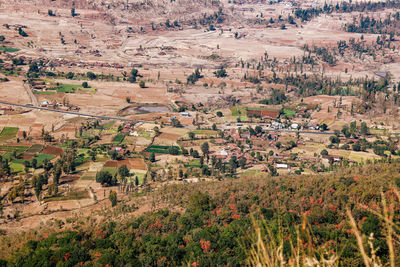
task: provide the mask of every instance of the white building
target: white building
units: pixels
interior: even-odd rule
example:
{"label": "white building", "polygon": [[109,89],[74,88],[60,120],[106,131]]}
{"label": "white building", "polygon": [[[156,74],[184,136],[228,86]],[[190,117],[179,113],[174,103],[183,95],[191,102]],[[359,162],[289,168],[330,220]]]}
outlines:
{"label": "white building", "polygon": [[279,169],[287,169],[288,167],[288,165],[286,164],[276,164],[276,168]]}
{"label": "white building", "polygon": [[220,155],[223,156],[228,156],[229,153],[224,149],[223,148],[220,152]]}

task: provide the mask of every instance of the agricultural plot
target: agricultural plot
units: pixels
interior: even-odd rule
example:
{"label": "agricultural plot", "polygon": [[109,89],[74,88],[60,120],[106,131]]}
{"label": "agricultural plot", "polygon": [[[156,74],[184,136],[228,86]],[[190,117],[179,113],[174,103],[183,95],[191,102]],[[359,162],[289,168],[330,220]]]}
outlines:
{"label": "agricultural plot", "polygon": [[135,182],[136,176],[138,177],[139,183],[140,184],[142,184],[144,179],[146,175],[146,173],[139,172],[135,172],[134,175],[133,175],[128,178],[130,182]]}
{"label": "agricultural plot", "polygon": [[112,160],[107,161],[104,165],[104,167],[114,168],[118,168],[122,166],[122,165],[126,165],[129,169],[142,170],[147,170],[147,166],[143,159],[141,158],[131,158],[122,160],[118,161]]}
{"label": "agricultural plot", "polygon": [[0,151],[11,152],[12,154],[15,150],[17,154],[19,154],[24,152],[29,148],[26,146],[14,146],[0,145]]}
{"label": "agricultural plot", "polygon": [[115,121],[110,121],[106,122],[106,123],[102,125],[103,129],[108,130],[106,129],[111,129],[112,127],[115,123]]}
{"label": "agricultural plot", "polygon": [[289,109],[284,109],[283,112],[283,114],[287,116],[288,117],[294,117],[296,115],[296,111]]}
{"label": "agricultural plot", "polygon": [[185,164],[184,167],[189,168],[193,167],[194,168],[198,168],[196,167],[200,168],[201,166],[200,161],[201,160],[198,159],[188,162],[188,164]]}
{"label": "agricultural plot", "polygon": [[86,172],[82,175],[81,180],[95,180],[96,174],[96,172],[90,172],[88,171]]}
{"label": "agricultural plot", "polygon": [[9,47],[3,46],[1,46],[0,49],[1,52],[9,52],[13,53],[11,52],[16,52],[20,50],[21,49]]}
{"label": "agricultural plot", "polygon": [[24,171],[24,167],[25,168],[23,164],[11,162],[10,166],[12,174],[13,173],[19,173]]}
{"label": "agricultural plot", "polygon": [[119,168],[113,167],[103,167],[102,171],[104,171],[108,172],[112,175],[114,176],[116,173],[117,175],[118,169]]}
{"label": "agricultural plot", "polygon": [[219,133],[217,131],[211,130],[206,130],[201,129],[193,131],[195,134],[195,135],[208,136],[215,136]]}
{"label": "agricultural plot", "polygon": [[3,159],[11,160],[10,159],[15,156],[19,156],[20,154],[24,153],[24,151],[29,147],[23,146],[7,146],[4,145],[0,146],[0,151],[2,151],[5,153],[2,155]]}
{"label": "agricultural plot", "polygon": [[37,161],[37,165],[40,166],[43,164],[46,159],[49,161],[53,159],[54,157],[55,159],[55,155],[49,154],[39,154],[35,156],[35,157]]}
{"label": "agricultural plot", "polygon": [[[26,152],[26,153],[33,154],[39,153],[43,150],[44,146],[40,144],[35,144],[31,146]],[[51,154],[50,152],[49,154]]]}
{"label": "agricultural plot", "polygon": [[113,139],[112,141],[115,143],[119,143],[118,144],[122,142],[124,139],[125,135],[121,134],[117,134]]}
{"label": "agricultural plot", "polygon": [[61,148],[53,146],[46,146],[43,151],[43,154],[49,154],[58,156],[63,154],[63,150]]}
{"label": "agricultural plot", "polygon": [[49,95],[53,95],[57,92],[51,91],[42,91],[34,90],[35,95],[36,94]]}
{"label": "agricultural plot", "polygon": [[19,128],[17,127],[4,127],[0,134],[0,142],[6,141],[11,139],[15,138],[17,133],[18,133]]}
{"label": "agricultural plot", "polygon": [[90,198],[88,191],[85,188],[84,190],[80,190],[68,192],[65,196],[61,195],[44,199],[44,202],[60,201],[71,200],[77,200]]}
{"label": "agricultural plot", "polygon": [[57,86],[57,92],[62,93],[73,93],[81,87],[77,85],[64,84]]}
{"label": "agricultural plot", "polygon": [[168,146],[156,145],[152,145],[151,147],[147,149],[147,152],[151,153],[166,154],[172,154],[173,150],[177,151],[179,155],[182,153],[179,147],[177,146]]}

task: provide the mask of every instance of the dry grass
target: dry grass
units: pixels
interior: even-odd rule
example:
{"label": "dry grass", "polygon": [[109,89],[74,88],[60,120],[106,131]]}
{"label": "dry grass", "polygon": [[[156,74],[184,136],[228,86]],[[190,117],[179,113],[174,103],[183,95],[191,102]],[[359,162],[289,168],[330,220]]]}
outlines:
{"label": "dry grass", "polygon": [[[295,243],[290,240],[290,250],[284,254],[284,242],[285,238],[284,229],[280,227],[277,233],[274,233],[265,221],[258,223],[253,217],[254,234],[253,245],[248,251],[246,266],[268,267],[283,266],[316,266],[327,267],[338,266],[338,256],[331,253],[323,247],[316,249],[312,242],[312,233],[308,224],[306,216],[303,216],[303,223],[296,228],[297,236]],[[306,237],[303,239],[299,237]]]}

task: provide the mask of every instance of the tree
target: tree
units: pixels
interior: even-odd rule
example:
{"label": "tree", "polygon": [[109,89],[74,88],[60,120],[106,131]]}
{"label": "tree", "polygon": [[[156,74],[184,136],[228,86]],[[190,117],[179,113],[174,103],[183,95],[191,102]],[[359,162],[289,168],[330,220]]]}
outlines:
{"label": "tree", "polygon": [[109,194],[109,199],[113,208],[115,206],[117,205],[117,194],[116,192],[111,190]]}
{"label": "tree", "polygon": [[337,136],[330,136],[329,139],[332,144],[339,144],[340,142],[340,138]]}
{"label": "tree", "polygon": [[142,79],[139,83],[139,87],[141,88],[145,88],[146,86],[144,81]]}
{"label": "tree", "polygon": [[181,127],[182,126],[179,120],[175,118],[172,118],[171,121],[172,126],[175,127]]}
{"label": "tree", "polygon": [[53,182],[54,184],[58,184],[59,182],[60,176],[61,178],[62,171],[60,166],[58,166],[54,168],[53,171]]}
{"label": "tree", "polygon": [[77,16],[76,11],[75,13],[75,8],[72,8],[71,11],[71,16],[73,17]]}
{"label": "tree", "polygon": [[203,155],[208,155],[209,153],[209,146],[208,142],[204,142],[201,147],[201,149],[203,153]]}
{"label": "tree", "polygon": [[102,170],[96,174],[96,182],[100,183],[104,186],[109,186],[116,185],[117,181],[111,174],[107,171]]}
{"label": "tree", "polygon": [[89,83],[85,81],[85,82],[82,83],[82,87],[85,88],[89,88],[91,87],[87,84]]}
{"label": "tree", "polygon": [[93,80],[97,78],[97,75],[92,72],[87,72],[86,76],[91,80]]}
{"label": "tree", "polygon": [[231,169],[236,170],[238,167],[237,157],[235,156],[231,156],[233,157],[229,160],[229,164],[231,168]]}
{"label": "tree", "polygon": [[28,35],[21,27],[18,29],[19,35],[21,35],[23,37],[28,37]]}
{"label": "tree", "polygon": [[37,159],[35,158],[33,158],[31,164],[34,169],[38,168],[37,167]]}
{"label": "tree", "polygon": [[328,155],[328,151],[325,149],[324,149],[319,153],[324,156]]}
{"label": "tree", "polygon": [[369,133],[369,129],[366,123],[367,122],[362,122],[361,124],[360,133],[363,135],[368,135]]}
{"label": "tree", "polygon": [[196,192],[190,196],[189,201],[187,207],[187,211],[193,214],[195,213],[200,214],[213,209],[215,205],[212,202],[211,198],[206,194],[198,191]]}
{"label": "tree", "polygon": [[216,114],[218,117],[223,117],[223,113],[221,111],[217,111]]}
{"label": "tree", "polygon": [[218,78],[227,77],[227,73],[225,69],[222,67],[221,68],[214,72],[213,72],[216,77]]}
{"label": "tree", "polygon": [[352,150],[355,151],[361,151],[361,144],[360,146],[359,142],[356,143],[352,145]]}
{"label": "tree", "polygon": [[135,178],[135,186],[138,186],[139,184],[139,179],[137,175]]}
{"label": "tree", "polygon": [[136,81],[138,74],[138,70],[136,69],[132,69],[130,73],[130,76],[128,77],[128,81],[132,83],[136,82]]}
{"label": "tree", "polygon": [[168,149],[168,153],[172,155],[179,155],[179,148],[175,146],[170,146]]}
{"label": "tree", "polygon": [[247,163],[245,156],[244,158],[243,156],[239,158],[239,162],[238,163],[241,168],[244,169],[246,165],[246,161]]}
{"label": "tree", "polygon": [[153,163],[156,162],[156,159],[154,151],[153,153],[151,153],[149,157],[149,161]]}
{"label": "tree", "polygon": [[39,73],[39,68],[37,63],[36,62],[32,62],[29,67],[29,68],[28,72]]}
{"label": "tree", "polygon": [[199,69],[196,69],[194,73],[193,73],[187,77],[187,83],[190,84],[194,84],[203,76],[200,73]]}
{"label": "tree", "polygon": [[328,128],[327,124],[324,123],[320,125],[320,129],[321,131],[325,131],[329,129]]}
{"label": "tree", "polygon": [[189,132],[188,134],[190,139],[193,140],[195,137],[195,133],[193,132]]}
{"label": "tree", "polygon": [[125,164],[123,164],[119,169],[118,167],[118,172],[121,178],[125,178],[129,176],[129,170]]}

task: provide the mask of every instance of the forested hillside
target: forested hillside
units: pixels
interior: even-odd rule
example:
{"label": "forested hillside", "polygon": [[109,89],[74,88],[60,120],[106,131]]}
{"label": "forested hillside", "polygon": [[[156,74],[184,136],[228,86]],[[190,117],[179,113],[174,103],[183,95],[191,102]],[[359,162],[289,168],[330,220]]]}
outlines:
{"label": "forested hillside", "polygon": [[[322,266],[363,266],[366,262],[386,265],[391,262],[396,265],[400,264],[399,245],[399,207],[400,163],[377,163],[348,169],[344,168],[328,175],[273,177],[265,176],[245,177],[217,182],[204,182],[193,185],[178,185],[168,186],[147,194],[154,197],[154,206],[163,208],[136,218],[129,216],[129,211],[123,203],[118,204],[109,214],[126,214],[125,219],[116,219],[112,215],[100,224],[92,224],[90,218],[82,218],[72,223],[73,228],[59,232],[55,228],[29,234],[30,241],[22,244],[12,244],[13,237],[3,237],[2,243],[7,242],[14,252],[1,262],[5,266],[167,266],[231,266],[254,265],[261,261],[262,265],[271,266],[286,262],[294,265],[319,262]],[[14,240],[22,240],[21,235]]]}

